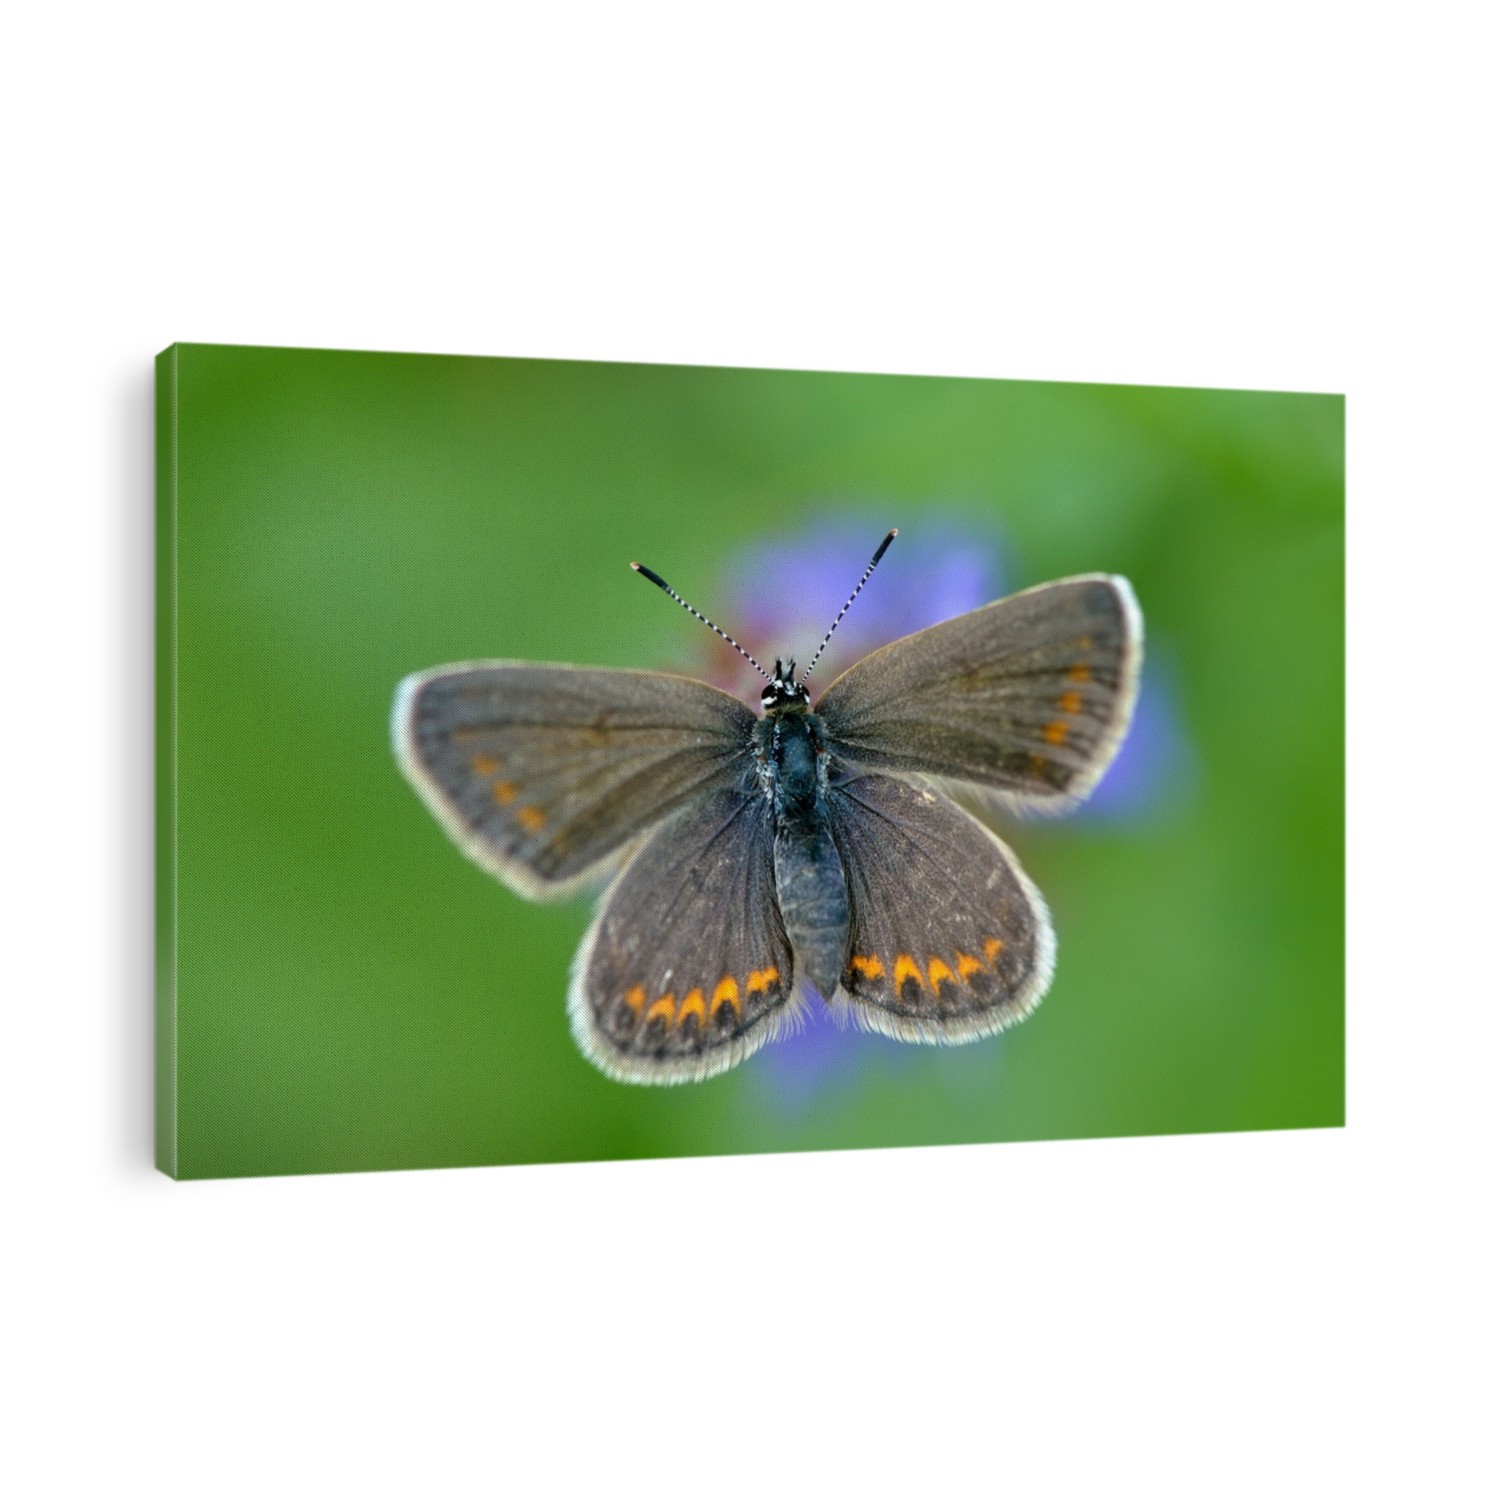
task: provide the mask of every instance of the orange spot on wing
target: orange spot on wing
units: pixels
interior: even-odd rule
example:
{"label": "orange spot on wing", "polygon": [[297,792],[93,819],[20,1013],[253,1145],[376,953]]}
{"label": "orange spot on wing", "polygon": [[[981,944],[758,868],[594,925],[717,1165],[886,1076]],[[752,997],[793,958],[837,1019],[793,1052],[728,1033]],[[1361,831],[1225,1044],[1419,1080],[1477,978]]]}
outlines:
{"label": "orange spot on wing", "polygon": [[925,984],[921,971],[910,954],[897,954],[894,965],[893,976],[893,983],[898,990],[903,980],[907,978],[915,979],[919,987],[925,988]]}
{"label": "orange spot on wing", "polygon": [[713,993],[712,1004],[715,1013],[725,1004],[729,1004],[738,1015],[740,1007],[738,984],[734,978],[726,975],[719,982]]}
{"label": "orange spot on wing", "polygon": [[656,1000],[647,1012],[645,1018],[648,1023],[659,1016],[664,1018],[670,1026],[675,1016],[675,997],[670,994],[665,994]]}
{"label": "orange spot on wing", "polygon": [[1068,731],[1068,726],[1064,721],[1058,720],[1047,724],[1042,731],[1043,737],[1048,743],[1054,746],[1060,746],[1065,741]]}
{"label": "orange spot on wing", "polygon": [[1045,770],[1049,763],[1047,758],[1039,753],[1033,752],[1029,755],[1030,765],[1034,771],[1039,773]]}
{"label": "orange spot on wing", "polygon": [[645,993],[642,987],[634,986],[624,994],[624,1002],[639,1016],[645,1000]]}
{"label": "orange spot on wing", "polygon": [[957,955],[957,966],[959,976],[966,981],[975,973],[981,971],[984,966],[980,961],[961,951]]}
{"label": "orange spot on wing", "polygon": [[765,992],[779,977],[779,970],[774,966],[769,966],[763,969],[752,971],[748,979],[746,989],[747,993]]}
{"label": "orange spot on wing", "polygon": [[1086,664],[1079,663],[1069,668],[1066,675],[1069,680],[1076,683],[1088,683],[1093,679],[1090,667]]}
{"label": "orange spot on wing", "polygon": [[867,956],[853,955],[850,961],[852,968],[863,977],[867,979],[878,979],[884,977],[884,967],[878,956]]}
{"label": "orange spot on wing", "polygon": [[1084,635],[1076,639],[1075,643],[1076,649],[1086,651],[1091,649],[1094,643],[1092,635]]}
{"label": "orange spot on wing", "polygon": [[1075,715],[1080,712],[1082,705],[1082,696],[1076,691],[1069,691],[1064,693],[1058,701],[1058,706],[1064,713]]}
{"label": "orange spot on wing", "polygon": [[993,936],[985,940],[983,946],[987,960],[993,962],[999,953],[1003,951],[1005,947],[1004,941]]}
{"label": "orange spot on wing", "polygon": [[515,784],[509,781],[499,781],[492,787],[491,794],[495,802],[501,806],[505,806],[514,801],[518,790]]}
{"label": "orange spot on wing", "polygon": [[703,991],[694,987],[684,999],[678,1017],[679,1024],[684,1021],[691,1014],[696,1015],[701,1025],[705,1016],[705,1004]]}
{"label": "orange spot on wing", "polygon": [[523,806],[517,810],[517,819],[527,832],[535,833],[543,826],[546,820],[545,815],[541,810],[533,806]]}
{"label": "orange spot on wing", "polygon": [[953,972],[943,960],[934,956],[929,958],[928,971],[928,979],[935,992],[940,981],[956,982]]}
{"label": "orange spot on wing", "polygon": [[500,769],[500,762],[490,756],[481,754],[472,757],[470,764],[476,774],[487,778],[496,774]]}

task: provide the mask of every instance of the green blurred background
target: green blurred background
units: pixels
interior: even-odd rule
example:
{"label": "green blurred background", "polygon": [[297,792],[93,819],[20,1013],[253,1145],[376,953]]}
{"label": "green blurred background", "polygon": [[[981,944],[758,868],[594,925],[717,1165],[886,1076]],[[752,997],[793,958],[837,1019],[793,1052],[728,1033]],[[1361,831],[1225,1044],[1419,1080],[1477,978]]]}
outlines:
{"label": "green blurred background", "polygon": [[[163,695],[168,695],[175,576],[177,849],[163,806],[160,1160],[185,1177],[1334,1125],[1343,1121],[1343,402],[1341,397],[177,345],[159,362]],[[1054,910],[1060,958],[1051,994],[1022,1027],[966,1049],[919,1049],[843,1033],[824,1043],[817,1068],[789,1072],[771,1047],[720,1079],[662,1091],[612,1083],[582,1059],[569,1036],[563,996],[589,905],[525,903],[460,856],[395,768],[387,724],[395,684],[417,668],[489,656],[627,666],[701,663],[700,628],[626,569],[640,558],[717,619],[737,560],[826,514],[919,540],[925,523],[993,539],[1009,589],[1085,570],[1128,574],[1145,611],[1148,659],[1166,661],[1180,752],[1162,795],[1138,817],[1000,825]],[[170,787],[170,717],[160,743]],[[877,574],[902,568],[900,543]],[[849,557],[851,587],[869,553]]]}

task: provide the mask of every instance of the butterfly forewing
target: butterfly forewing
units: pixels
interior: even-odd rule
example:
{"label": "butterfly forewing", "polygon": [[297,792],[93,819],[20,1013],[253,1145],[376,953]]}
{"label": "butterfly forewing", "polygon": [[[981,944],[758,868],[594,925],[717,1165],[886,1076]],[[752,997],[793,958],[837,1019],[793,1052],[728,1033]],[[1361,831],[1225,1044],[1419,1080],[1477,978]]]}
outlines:
{"label": "butterfly forewing", "polygon": [[699,800],[653,834],[611,887],[577,957],[569,1003],[574,1033],[584,1053],[610,1076],[629,1082],[674,1083],[705,1078],[733,1066],[776,1033],[789,1014],[788,999],[793,993],[793,958],[775,901],[772,824],[769,806],[749,775],[741,786],[723,788]]}
{"label": "butterfly forewing", "polygon": [[1025,1016],[1045,992],[1053,970],[1054,938],[1046,905],[1009,850],[972,816],[932,790],[877,773],[854,776],[830,786],[828,802],[831,826],[848,881],[852,921],[850,952],[836,1004],[849,1004],[859,1024],[907,1041],[960,1042],[991,1033]]}
{"label": "butterfly forewing", "polygon": [[392,727],[398,761],[425,801],[471,858],[532,897],[562,894],[599,873],[620,850],[672,812],[743,776],[754,716],[742,703],[705,684],[667,674],[490,661],[444,667],[406,678],[397,694]]}
{"label": "butterfly forewing", "polygon": [[865,768],[931,775],[990,788],[1022,806],[1067,808],[1089,793],[1110,762],[1128,724],[1136,693],[1141,649],[1140,613],[1127,580],[1104,575],[1088,575],[1033,588],[896,641],[859,661],[831,685],[816,706],[838,755]]}

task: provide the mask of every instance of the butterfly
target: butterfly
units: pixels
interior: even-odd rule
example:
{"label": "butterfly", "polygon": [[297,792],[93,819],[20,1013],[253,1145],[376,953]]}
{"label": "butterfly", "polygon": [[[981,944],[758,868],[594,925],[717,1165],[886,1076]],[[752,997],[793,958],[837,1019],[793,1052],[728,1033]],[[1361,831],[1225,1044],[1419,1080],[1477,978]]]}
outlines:
{"label": "butterfly", "polygon": [[953,795],[995,800],[1015,811],[1065,811],[1090,793],[1120,746],[1134,707],[1144,642],[1140,610],[1125,578],[1093,573],[1037,586],[902,638],[861,658],[812,702],[807,683],[818,658],[896,535],[888,533],[803,674],[778,658],[771,673],[645,566],[630,565],[728,642],[767,679],[759,713],[704,682],[666,673],[482,660],[416,672],[398,686],[391,725],[396,758],[413,787],[466,854],[525,897],[546,900],[609,881],[573,964],[567,1011],[581,1052],[614,1080],[663,1085],[705,1079],[730,1068],[795,1024],[811,990],[844,1019],[907,1042],[958,1043],[989,1035],[1027,1016],[1051,983],[1056,943],[1046,903],[1009,848]]}

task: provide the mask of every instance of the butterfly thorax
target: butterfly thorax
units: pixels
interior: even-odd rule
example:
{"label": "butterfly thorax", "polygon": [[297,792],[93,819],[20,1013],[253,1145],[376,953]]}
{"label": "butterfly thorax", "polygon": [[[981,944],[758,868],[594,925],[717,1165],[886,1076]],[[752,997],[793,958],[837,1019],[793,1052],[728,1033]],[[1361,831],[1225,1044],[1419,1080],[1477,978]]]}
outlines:
{"label": "butterfly thorax", "polygon": [[775,878],[778,907],[801,974],[826,998],[832,998],[847,960],[850,918],[846,876],[830,827],[827,810],[829,751],[821,719],[808,708],[804,689],[802,699],[772,705],[754,729],[755,765],[773,813]]}

